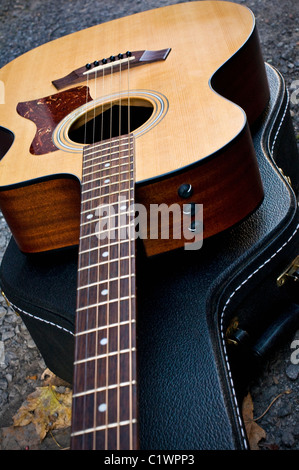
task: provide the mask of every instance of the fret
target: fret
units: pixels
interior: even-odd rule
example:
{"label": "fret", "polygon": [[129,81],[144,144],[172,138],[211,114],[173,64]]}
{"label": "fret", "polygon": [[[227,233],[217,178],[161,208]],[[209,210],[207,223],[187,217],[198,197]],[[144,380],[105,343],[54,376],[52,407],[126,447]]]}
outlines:
{"label": "fret", "polygon": [[[117,428],[110,428],[107,436],[105,430],[99,431],[92,431],[91,433],[82,435],[77,435],[73,437],[74,448],[81,450],[91,450],[95,448],[100,449],[108,449],[112,450],[114,449],[125,450],[129,449],[134,451],[137,447],[132,446],[131,441],[135,442],[137,439],[137,423],[133,423],[129,425]],[[133,434],[132,440],[129,440],[129,436]]]}
{"label": "fret", "polygon": [[[91,186],[90,188],[86,189],[81,192],[83,194],[94,191],[103,189],[105,187],[118,184],[121,182],[122,184],[127,182],[132,181],[133,175],[129,178],[123,179],[116,179],[116,176],[110,177],[113,178],[113,182],[110,178],[103,177],[98,180],[99,184],[103,179],[103,184],[100,184],[100,186]],[[127,175],[127,172],[122,172],[124,173],[120,173],[120,175]],[[86,188],[87,184],[83,186]]]}
{"label": "fret", "polygon": [[[112,277],[116,277],[115,276],[118,271],[115,271],[115,266],[120,262],[123,269],[119,271],[121,276],[126,274],[127,273],[129,269],[129,265],[128,260],[130,260],[130,256],[124,256],[120,258],[108,259],[104,261],[106,262],[101,262],[101,273],[105,272],[104,278],[108,279],[107,272],[107,270],[108,266],[111,272],[112,270]],[[98,256],[95,256],[95,258],[93,258],[95,262],[88,267],[87,266],[79,267],[78,271],[80,272],[80,273],[85,271],[88,275],[88,270],[93,270],[93,268],[96,273],[97,272],[99,268]],[[82,257],[85,253],[88,257],[88,253],[87,251],[82,254]],[[96,255],[95,251],[91,252]],[[104,250],[107,247],[103,247]],[[93,274],[95,273],[91,273],[91,275]]]}
{"label": "fret", "polygon": [[94,207],[86,209],[83,206],[84,201],[82,202],[81,209],[81,214],[84,215],[85,213],[89,213],[92,211],[97,211],[100,204],[106,205],[104,204],[117,204],[121,201],[126,200],[134,201],[134,197],[133,196],[134,193],[132,189],[128,190],[131,193],[128,195],[121,195],[120,198],[117,192],[113,194],[106,194],[102,196],[99,196],[98,200],[98,204]]}
{"label": "fret", "polygon": [[90,307],[95,307],[112,303],[124,300],[127,300],[131,298],[135,298],[135,296],[133,295],[131,296],[126,296],[122,298],[118,298],[104,301],[105,302],[98,302],[93,304],[88,307],[85,306],[85,307],[78,308],[77,311],[81,311],[85,310]]}
{"label": "fret", "polygon": [[[135,367],[136,363],[135,359],[136,353],[135,349],[122,354],[109,355],[92,360],[88,360],[76,363],[74,369],[77,375],[82,378],[75,388],[74,393],[81,393],[97,387],[104,387],[108,389],[107,387],[112,384],[126,382],[130,382],[136,379]],[[130,371],[129,363],[133,364]]]}
{"label": "fret", "polygon": [[[96,180],[85,182],[83,184],[83,188],[86,188],[80,193],[84,194],[88,191],[92,190],[93,189],[97,189],[98,186],[94,186],[94,182],[101,183],[98,187],[102,187],[104,185],[113,184],[121,182],[122,183],[130,181],[133,181],[133,168],[132,170],[120,172],[117,174],[109,174],[96,178]],[[131,175],[127,174],[131,172]]]}
{"label": "fret", "polygon": [[129,420],[112,423],[110,423],[107,425],[98,426],[93,428],[86,429],[82,431],[78,431],[74,433],[73,432],[73,436],[76,436],[92,432],[101,430],[107,428],[111,428],[119,426],[124,426],[128,425],[132,423],[137,423],[137,420],[135,419],[131,420]]}
{"label": "fret", "polygon": [[[94,171],[89,173],[85,175],[85,178],[83,182],[83,187],[86,188],[88,184],[101,182],[99,181],[104,180],[106,179],[104,178],[115,178],[119,176],[126,175],[130,174],[130,180],[133,180],[134,176],[133,171],[134,173],[134,168],[123,168],[123,170],[118,173],[111,173],[107,170],[98,170],[94,169]],[[95,177],[94,179],[89,179],[87,178],[88,176]],[[130,165],[126,163],[126,164],[121,165],[125,167],[129,166]],[[85,193],[88,189],[84,189],[81,193]],[[100,172],[102,174],[98,175],[96,175]],[[116,167],[114,167],[110,169],[114,169]],[[92,185],[91,188],[93,187]]]}
{"label": "fret", "polygon": [[[127,178],[126,180],[112,181],[108,182],[98,188],[103,192],[100,194],[95,194],[91,199],[95,199],[96,197],[97,201],[99,196],[104,196],[121,193],[123,191],[129,191],[130,189],[126,183],[131,180]],[[87,192],[92,192],[92,190],[97,188],[88,188],[83,194],[84,200],[83,198],[83,203],[88,201],[90,198],[86,197],[85,194]]]}
{"label": "fret", "polygon": [[[81,294],[88,289],[90,292],[90,298],[94,298],[91,294],[94,289],[98,294],[98,298],[102,298],[106,299],[109,293],[109,299],[111,302],[111,296],[120,299],[125,297],[131,293],[129,287],[132,283],[131,280],[135,273],[131,274],[121,276],[112,278],[104,279],[100,279],[85,285],[80,285],[78,288],[78,293]],[[134,289],[131,287],[132,291]]]}
{"label": "fret", "polygon": [[135,273],[132,273],[128,275],[125,275],[113,278],[105,279],[103,279],[99,281],[84,285],[80,285],[77,290],[81,290],[89,287],[98,286],[104,283],[108,283],[112,281],[116,281],[120,279],[126,279],[131,277],[135,277]]}
{"label": "fret", "polygon": [[136,385],[136,380],[134,380],[130,382],[119,383],[110,385],[106,387],[100,387],[85,391],[82,393],[73,394],[73,398],[80,397],[78,396],[82,396],[85,394],[93,394],[96,392],[100,392],[108,390],[113,389],[120,387],[120,388],[129,386]]}
{"label": "fret", "polygon": [[[130,230],[134,230],[135,226],[135,222],[117,224],[118,220],[126,217],[119,217],[113,216],[112,222],[110,217],[101,219],[92,226],[91,223],[88,228],[85,224],[85,231],[79,238],[80,241],[84,242],[84,239],[88,241],[94,237],[102,241],[107,238],[111,241],[114,241],[113,245],[123,240],[128,240],[128,234]],[[84,233],[87,231],[92,231],[92,233]],[[103,246],[98,244],[99,248]],[[111,226],[108,225],[111,221]],[[106,246],[109,243],[105,242]]]}
{"label": "fret", "polygon": [[[124,242],[128,242],[129,238],[134,227],[134,221],[129,223],[123,223],[120,226],[120,221],[125,222],[128,221],[122,220],[128,217],[113,217],[110,228],[107,221],[102,222],[98,221],[93,225],[83,225],[81,228],[81,234],[79,238],[81,247],[80,250],[80,254],[82,248],[82,253],[93,248],[98,248],[99,252],[99,260],[106,261],[107,255],[103,255],[103,252],[106,252],[105,248],[107,248],[111,258],[112,257],[118,257],[119,250],[122,250],[121,255],[126,256],[128,253],[124,252]],[[127,249],[130,249],[129,244]]]}
{"label": "fret", "polygon": [[[82,255],[82,259],[79,265],[81,267],[86,266],[86,261],[88,261],[90,265],[102,263],[103,265],[112,261],[119,260],[121,261],[127,259],[130,255],[130,251],[132,243],[129,243],[127,239],[120,240],[116,242],[114,241],[109,247],[109,244],[105,243],[102,246],[98,244],[99,241],[96,237],[96,240],[92,239],[83,238],[81,241],[83,248],[82,254],[80,251],[80,258]],[[95,242],[95,247],[90,243],[93,241]],[[90,253],[88,253],[88,247],[90,247]]]}
{"label": "fret", "polygon": [[[92,152],[88,153],[85,151],[84,155],[85,157],[83,163],[83,169],[85,169],[101,162],[105,162],[113,160],[115,161],[119,161],[124,158],[133,158],[130,154],[133,149],[133,145],[129,146],[125,146],[127,147],[123,149],[120,149],[119,146],[114,146],[110,148],[105,148],[105,152],[99,153],[99,151]],[[111,155],[118,157],[111,159]],[[91,158],[86,158],[91,155]],[[113,151],[112,149],[118,149]],[[124,146],[125,144],[120,145]]]}
{"label": "fret", "polygon": [[[120,240],[113,243],[104,244],[100,246],[102,248],[106,248],[108,247],[117,245],[118,246],[128,243],[128,242],[127,238],[126,240]],[[99,250],[99,247],[99,246],[95,247],[94,247],[87,250],[80,251],[80,254],[89,253],[90,251]],[[83,269],[87,269],[91,266],[86,266],[82,268],[79,268],[79,270]],[[83,223],[82,225],[84,225]]]}
{"label": "fret", "polygon": [[[99,205],[103,203],[101,200],[104,196],[121,195],[124,193],[130,193],[130,195],[133,194],[133,189],[125,189],[121,188],[121,190],[117,191],[110,192],[106,194],[102,195],[99,195],[99,197],[86,199],[82,202],[83,205],[88,202],[96,202],[96,206],[91,208],[90,209],[90,210],[95,209],[97,209]],[[86,210],[85,207],[83,210],[87,211]],[[114,202],[118,202],[116,201],[111,201]]]}
{"label": "fret", "polygon": [[108,328],[110,323],[113,327],[114,324],[120,324],[123,322],[130,322],[134,324],[136,320],[131,313],[130,302],[127,300],[123,300],[118,304],[117,302],[109,304],[109,310],[107,310],[107,305],[96,306],[83,311],[77,312],[77,330],[75,334],[75,338],[77,337],[79,332],[82,331],[83,333],[88,330],[96,329],[99,331],[101,330],[101,326],[105,326]]}
{"label": "fret", "polygon": [[[135,322],[130,323],[129,321],[113,324],[108,326],[103,324],[91,330],[83,332],[79,335],[75,335],[78,339],[78,348],[76,348],[75,357],[75,363],[79,363],[81,361],[104,357],[106,355],[119,354],[130,351],[134,351],[136,347],[135,340],[131,343],[131,333],[135,331]],[[95,355],[95,351],[97,351],[98,355]],[[92,348],[87,346],[92,345]]]}
{"label": "fret", "polygon": [[[90,159],[85,159],[84,162],[92,162],[92,164],[88,165],[84,164],[83,169],[84,167],[84,170],[88,168],[93,168],[95,165],[103,162],[109,160],[109,164],[112,161],[121,161],[121,160],[130,158],[129,155],[124,155],[120,157],[119,157],[119,150],[115,151],[113,151],[99,156],[99,155]],[[115,155],[118,155],[118,157],[116,158],[112,158],[110,157]]]}
{"label": "fret", "polygon": [[[102,425],[108,429],[109,426],[114,427],[115,424],[119,425],[124,422],[128,423],[136,420],[136,413],[134,408],[131,413],[126,406],[129,396],[132,392],[135,393],[136,387],[136,381],[130,382],[128,386],[118,387],[113,386],[113,387],[94,389],[85,394],[81,393],[73,395],[74,403],[79,407],[86,405],[91,409],[95,408],[98,412],[95,420],[93,415],[91,416],[88,414],[80,416],[76,416],[74,420],[74,426],[72,430],[72,435],[84,434],[87,430],[102,429]],[[107,414],[109,416],[109,420],[107,423]]]}
{"label": "fret", "polygon": [[[132,222],[132,223],[120,225],[115,227],[112,227],[101,232],[101,238],[103,239],[107,238],[115,240],[127,240],[126,233],[127,235],[127,231],[130,227],[134,228],[135,226],[134,222]],[[83,235],[79,237],[79,240],[89,239],[93,237],[97,237],[97,233],[90,233],[92,234]],[[116,237],[117,233],[120,237],[121,238]],[[105,233],[105,238],[104,236]]]}
{"label": "fret", "polygon": [[[108,260],[104,263],[101,263],[100,273],[101,271],[101,277],[107,279],[110,277],[115,277],[119,274],[124,275],[129,273],[135,269],[135,261],[129,256],[125,257]],[[99,270],[99,264],[97,264],[97,267],[90,267],[90,273],[86,270],[81,270],[80,274],[80,282],[85,282],[85,283],[89,280],[88,276],[96,275]],[[89,256],[87,252],[79,258],[81,263],[81,258],[85,259],[90,257],[91,264],[94,264],[98,263],[98,257],[97,253],[93,251]],[[78,266],[82,266],[81,264]]]}
{"label": "fret", "polygon": [[[121,225],[116,225],[115,227],[113,226],[107,230],[101,232],[100,237],[102,239],[107,238],[102,236],[104,233],[116,231],[117,232],[125,228],[133,227],[135,226],[134,222],[130,222],[132,223],[128,223]],[[83,235],[79,237],[79,240],[83,240],[87,238],[90,238],[94,236],[97,236],[96,233],[88,233],[90,234]],[[110,218],[111,217],[106,217],[100,219],[104,226],[104,222],[109,222]],[[115,217],[114,224],[117,220],[117,216],[116,215]],[[99,223],[99,221],[95,221],[95,226]],[[95,229],[96,227],[92,227]]]}
{"label": "fret", "polygon": [[[112,214],[114,214],[117,222],[118,217],[123,217],[136,214],[135,213],[134,207],[129,210],[123,210],[120,212],[116,213],[113,208],[113,206],[111,206],[112,210]],[[82,222],[81,225],[81,227],[88,226],[95,224],[95,225],[100,221],[96,218],[98,217],[96,215],[95,218],[87,220],[86,222]],[[104,222],[109,220],[110,216],[100,217],[101,222],[105,221]]]}
{"label": "fret", "polygon": [[122,146],[128,146],[127,139],[125,138],[120,137],[120,138],[115,139],[115,141],[109,139],[105,141],[99,142],[92,145],[85,149],[85,155],[88,156],[92,154],[101,152],[103,149],[106,150],[110,148]]}
{"label": "fret", "polygon": [[[114,166],[110,166],[106,168],[103,168],[102,164],[93,166],[91,172],[85,172],[84,175],[83,185],[85,186],[88,183],[95,181],[97,182],[105,177],[114,177],[118,179],[119,177],[120,176],[129,172],[133,172],[134,168],[132,162],[126,162]],[[92,176],[96,176],[95,180],[88,181],[87,182],[86,177],[92,175]],[[97,173],[101,173],[98,176]],[[115,171],[117,169],[120,171]]]}
{"label": "fret", "polygon": [[[118,138],[114,141],[117,143],[115,143],[111,140],[91,145],[89,148],[85,149],[84,156],[86,157],[92,155],[98,154],[100,152],[104,149],[105,150],[113,148],[118,148],[123,146],[127,148],[128,148],[129,145],[131,148],[130,147],[131,151],[133,147],[132,143],[128,143],[126,138]],[[85,158],[84,161],[86,161]]]}
{"label": "fret", "polygon": [[103,285],[99,284],[100,285],[95,284],[89,287],[83,287],[78,291],[77,295],[79,303],[83,306],[76,309],[79,311],[85,308],[89,305],[92,306],[108,304],[112,303],[116,301],[125,300],[130,298],[130,296],[134,299],[134,282],[131,282],[131,275],[126,279],[122,279],[119,281],[112,281],[104,283]]}
{"label": "fret", "polygon": [[[115,204],[125,204],[129,202],[132,203],[134,203],[134,198],[125,198],[123,197],[119,200],[114,201]],[[98,208],[97,206],[95,209],[81,210],[81,215],[87,214],[94,210],[97,210]],[[107,197],[106,194],[105,197]]]}
{"label": "fret", "polygon": [[[94,176],[98,173],[101,172],[102,175],[116,175],[118,173],[113,173],[111,174],[110,171],[118,168],[124,170],[119,172],[119,174],[123,173],[127,171],[131,171],[135,168],[133,168],[133,163],[131,162],[127,162],[116,165],[112,165],[108,163],[109,166],[103,168],[102,165],[97,165],[92,166],[93,171],[89,172],[84,172],[84,176],[83,183],[94,181],[98,181],[98,178],[95,178],[95,180],[88,180],[87,178],[90,176]],[[127,169],[123,168],[125,167],[129,167]],[[99,169],[97,169],[97,166],[99,166]]]}
{"label": "fret", "polygon": [[[130,146],[126,146],[126,148],[121,150],[118,146],[111,147],[111,149],[105,149],[105,152],[99,153],[100,152],[85,153],[85,158],[83,164],[83,168],[85,169],[88,167],[93,166],[93,164],[97,164],[104,161],[108,162],[113,161],[119,161],[125,156],[122,154],[128,154],[124,157],[132,159],[133,157],[131,154],[133,150],[133,145],[128,145]],[[90,155],[92,155],[92,158],[86,158]],[[116,151],[112,151],[112,149],[116,149],[118,150]],[[111,155],[114,155],[112,159]],[[92,162],[92,164],[89,163]]]}
{"label": "fret", "polygon": [[106,358],[120,354],[125,354],[134,351],[136,351],[136,348],[130,348],[130,349],[115,351],[104,354],[99,354],[99,355],[86,358],[79,360],[74,361],[74,365],[84,363],[101,359]]}
{"label": "fret", "polygon": [[76,333],[75,334],[76,337],[91,333],[98,331],[98,332],[106,329],[106,330],[110,328],[121,327],[122,325],[126,325],[135,323],[137,321],[135,319],[131,319],[133,320],[120,322],[106,325],[99,326],[95,328],[87,330],[80,330],[80,332]]}

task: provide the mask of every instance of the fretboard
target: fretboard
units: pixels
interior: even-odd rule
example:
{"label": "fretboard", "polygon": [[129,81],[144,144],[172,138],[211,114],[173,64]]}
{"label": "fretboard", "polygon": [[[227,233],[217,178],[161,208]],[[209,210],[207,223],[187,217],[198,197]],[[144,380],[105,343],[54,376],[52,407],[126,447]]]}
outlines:
{"label": "fretboard", "polygon": [[79,254],[74,367],[71,449],[122,450],[137,449],[137,433],[136,336],[135,275],[135,238],[132,230],[134,194],[134,137],[130,135],[115,138],[85,147],[83,157],[82,193]]}

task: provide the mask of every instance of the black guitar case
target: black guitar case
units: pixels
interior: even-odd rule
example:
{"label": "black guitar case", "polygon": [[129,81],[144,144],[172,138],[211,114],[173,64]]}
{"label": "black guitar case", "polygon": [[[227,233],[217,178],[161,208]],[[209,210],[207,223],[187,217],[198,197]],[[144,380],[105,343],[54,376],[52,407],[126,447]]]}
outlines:
{"label": "black guitar case", "polygon": [[[139,408],[140,449],[171,450],[211,450],[248,449],[248,441],[240,410],[240,404],[251,376],[258,361],[299,325],[299,304],[295,281],[298,276],[298,263],[293,263],[299,253],[298,207],[296,197],[299,185],[299,159],[290,116],[288,97],[283,79],[277,70],[266,64],[271,93],[269,105],[253,135],[265,192],[264,201],[253,214],[237,226],[204,242],[199,251],[182,250],[146,259],[141,244],[138,248],[137,292],[138,304]],[[49,254],[26,256],[19,251],[12,238],[1,264],[0,279],[2,291],[15,310],[22,318],[49,368],[57,375],[72,383],[73,337],[76,302],[77,249],[72,249]]]}

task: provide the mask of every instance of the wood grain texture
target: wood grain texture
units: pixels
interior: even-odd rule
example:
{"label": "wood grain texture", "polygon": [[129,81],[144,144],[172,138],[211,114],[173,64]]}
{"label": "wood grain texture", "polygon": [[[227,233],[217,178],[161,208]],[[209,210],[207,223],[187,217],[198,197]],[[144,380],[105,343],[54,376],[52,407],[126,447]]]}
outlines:
{"label": "wood grain texture", "polygon": [[67,175],[50,179],[45,178],[38,181],[11,189],[0,191],[0,203],[1,209],[6,220],[21,251],[28,253],[42,252],[51,249],[58,249],[78,244],[79,237],[80,207],[80,182],[74,178],[72,178]]}

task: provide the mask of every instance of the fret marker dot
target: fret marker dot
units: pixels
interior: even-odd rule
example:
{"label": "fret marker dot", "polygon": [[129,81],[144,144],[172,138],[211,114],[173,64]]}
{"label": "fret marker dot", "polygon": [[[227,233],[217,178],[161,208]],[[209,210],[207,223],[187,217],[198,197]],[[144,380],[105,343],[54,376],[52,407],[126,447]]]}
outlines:
{"label": "fret marker dot", "polygon": [[103,252],[102,256],[104,257],[108,257],[108,251],[104,252]]}
{"label": "fret marker dot", "polygon": [[100,342],[101,345],[106,345],[108,343],[108,339],[106,338],[102,338]]}
{"label": "fret marker dot", "polygon": [[126,205],[124,205],[119,208],[122,210],[126,210],[127,206],[126,208]]}
{"label": "fret marker dot", "polygon": [[87,219],[92,219],[93,218],[93,214],[89,214],[88,216],[87,214]]}
{"label": "fret marker dot", "polygon": [[105,167],[109,167],[110,165],[110,163],[106,163],[105,166]]}
{"label": "fret marker dot", "polygon": [[107,408],[106,403],[103,403],[99,405],[98,410],[101,412],[105,412]]}
{"label": "fret marker dot", "polygon": [[108,289],[105,289],[101,291],[102,296],[103,295],[107,295],[108,293]]}
{"label": "fret marker dot", "polygon": [[104,183],[109,183],[110,181],[110,179],[106,179],[105,178]]}

